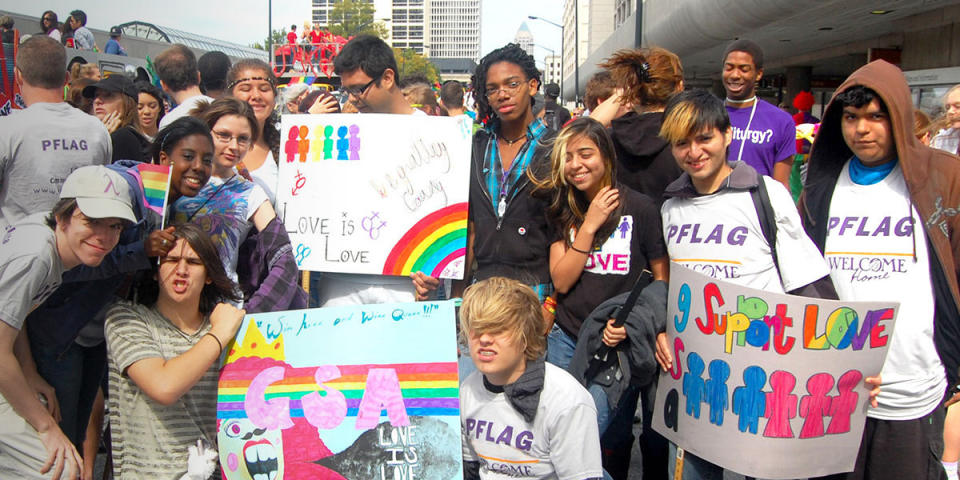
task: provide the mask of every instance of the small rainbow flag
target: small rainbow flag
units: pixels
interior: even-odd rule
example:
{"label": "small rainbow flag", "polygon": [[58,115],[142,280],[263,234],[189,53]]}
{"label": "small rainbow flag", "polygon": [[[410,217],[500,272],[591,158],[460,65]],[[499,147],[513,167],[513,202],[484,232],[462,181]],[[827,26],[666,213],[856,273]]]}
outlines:
{"label": "small rainbow flag", "polygon": [[135,167],[138,174],[138,182],[143,193],[143,199],[145,206],[158,213],[163,218],[170,178],[170,167],[165,165],[158,165],[142,163]]}
{"label": "small rainbow flag", "polygon": [[317,76],[304,76],[302,77],[292,77],[288,84],[290,85],[304,83],[302,84],[312,85],[315,80]]}

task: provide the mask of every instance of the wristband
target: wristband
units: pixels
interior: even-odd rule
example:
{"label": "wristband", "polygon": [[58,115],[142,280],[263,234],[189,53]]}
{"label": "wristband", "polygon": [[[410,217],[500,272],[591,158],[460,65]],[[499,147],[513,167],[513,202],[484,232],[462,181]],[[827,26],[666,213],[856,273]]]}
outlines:
{"label": "wristband", "polygon": [[207,332],[204,336],[211,336],[217,343],[219,348],[218,357],[222,354],[223,348],[222,342],[220,340],[216,335],[211,332]]}
{"label": "wristband", "polygon": [[577,252],[581,253],[585,255],[589,255],[590,254],[589,250],[583,250],[579,249],[572,244],[571,243],[570,248],[573,250]]}
{"label": "wristband", "polygon": [[554,314],[556,313],[556,306],[557,306],[556,302],[552,297],[548,296],[544,301],[542,307],[546,309],[549,313]]}

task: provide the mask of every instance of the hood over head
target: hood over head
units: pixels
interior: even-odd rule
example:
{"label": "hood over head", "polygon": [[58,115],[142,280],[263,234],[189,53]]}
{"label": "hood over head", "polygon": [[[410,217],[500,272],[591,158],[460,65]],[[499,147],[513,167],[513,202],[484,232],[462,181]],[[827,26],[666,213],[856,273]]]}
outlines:
{"label": "hood over head", "polygon": [[896,66],[883,60],[875,60],[857,70],[844,81],[834,94],[823,117],[819,131],[812,146],[809,162],[808,185],[820,181],[834,181],[845,163],[854,155],[844,140],[841,127],[843,105],[836,101],[836,96],[854,86],[861,85],[875,91],[883,101],[888,113],[896,149],[897,159],[907,159],[900,163],[907,183],[912,193],[915,186],[925,181],[927,174],[927,163],[909,161],[920,155],[929,155],[913,134],[914,110],[909,88],[901,70]]}

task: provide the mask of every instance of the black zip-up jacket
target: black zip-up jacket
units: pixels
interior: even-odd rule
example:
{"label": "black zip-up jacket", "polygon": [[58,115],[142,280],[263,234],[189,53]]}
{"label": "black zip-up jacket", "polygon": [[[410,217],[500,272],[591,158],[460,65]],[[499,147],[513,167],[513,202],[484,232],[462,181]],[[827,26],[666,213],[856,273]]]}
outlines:
{"label": "black zip-up jacket", "polygon": [[[547,196],[533,195],[534,185],[526,175],[522,176],[515,187],[521,190],[515,195],[509,196],[503,218],[498,219],[485,182],[483,167],[486,146],[493,136],[485,130],[479,130],[474,134],[472,151],[469,199],[469,219],[474,229],[474,257],[478,266],[472,277],[478,281],[494,276],[502,276],[514,279],[530,285],[550,283],[549,260],[549,249],[552,237],[547,217],[549,200]],[[549,168],[550,141],[555,133],[547,129],[536,146],[529,168],[538,173]]]}

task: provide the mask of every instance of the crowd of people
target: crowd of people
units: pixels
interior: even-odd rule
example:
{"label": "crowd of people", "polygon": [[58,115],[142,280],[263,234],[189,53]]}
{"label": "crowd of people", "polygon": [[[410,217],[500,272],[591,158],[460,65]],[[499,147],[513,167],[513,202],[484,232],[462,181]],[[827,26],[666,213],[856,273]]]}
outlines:
{"label": "crowd of people", "polygon": [[[218,360],[247,313],[462,297],[459,338],[464,478],[523,478],[597,479],[604,478],[722,478],[724,469],[687,452],[677,469],[678,447],[651,429],[658,370],[672,370],[675,361],[666,332],[666,296],[672,262],[718,279],[761,290],[826,299],[900,301],[898,320],[883,370],[865,379],[870,405],[854,471],[830,478],[956,478],[960,446],[960,410],[950,406],[960,364],[960,189],[960,85],[944,96],[945,120],[919,127],[903,73],[883,60],[864,65],[837,87],[810,146],[798,141],[796,124],[813,122],[808,98],[799,101],[797,118],[756,96],[764,64],[762,46],[743,38],[729,44],[722,57],[723,100],[704,90],[684,88],[682,63],[675,53],[656,47],[620,50],[586,83],[586,114],[571,113],[558,104],[559,87],[542,84],[534,59],[515,43],[495,49],[480,60],[469,89],[455,80],[432,86],[423,78],[400,79],[392,48],[377,37],[362,35],[347,41],[331,60],[344,101],[324,89],[288,85],[281,93],[271,65],[211,52],[198,59],[188,47],[175,44],[154,59],[160,87],[78,66],[69,73],[55,13],[44,13],[45,34],[23,41],[15,64],[25,108],[0,119],[0,473],[19,478],[91,478],[98,445],[107,444],[114,478],[208,478],[220,475],[216,452]],[[474,121],[470,166],[466,278],[449,284],[418,271],[407,277],[332,273],[301,275],[276,206],[280,114],[353,114],[468,116]],[[627,375],[613,383],[597,381],[586,364],[601,346],[629,351]],[[143,172],[152,163],[171,167],[165,217],[145,203]],[[837,257],[890,251],[905,259],[895,271],[865,274]],[[514,448],[480,432],[481,424],[512,425],[530,432],[530,443]],[[73,42],[83,42],[85,15],[71,13]],[[803,181],[791,181],[798,153],[806,165]],[[637,305],[618,313],[629,295]]]}

